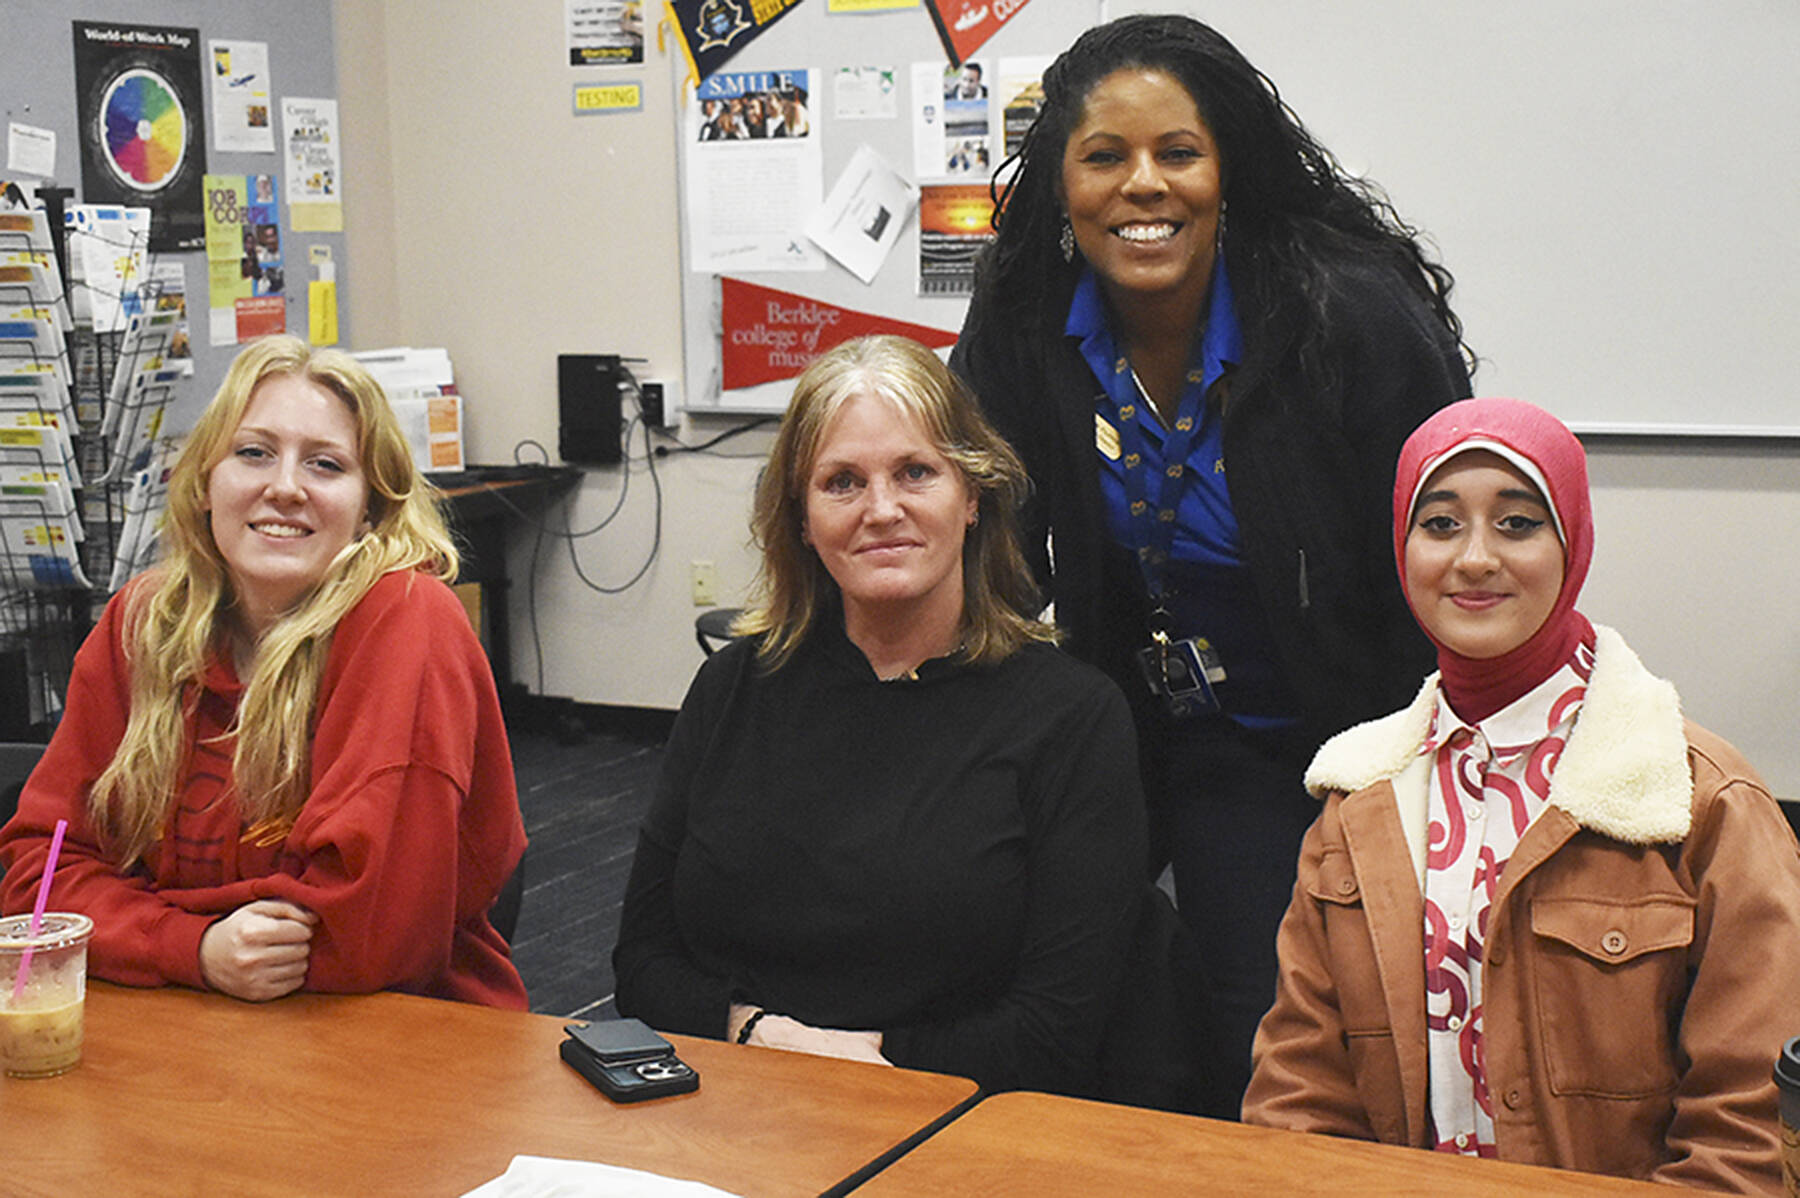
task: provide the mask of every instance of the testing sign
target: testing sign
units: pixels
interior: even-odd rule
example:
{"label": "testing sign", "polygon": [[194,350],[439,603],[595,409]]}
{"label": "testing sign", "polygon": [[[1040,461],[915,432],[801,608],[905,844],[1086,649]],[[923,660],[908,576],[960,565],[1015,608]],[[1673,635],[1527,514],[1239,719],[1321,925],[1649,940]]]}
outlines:
{"label": "testing sign", "polygon": [[799,375],[815,358],[844,341],[862,335],[884,333],[909,337],[933,349],[951,345],[956,341],[956,333],[848,309],[728,277],[722,277],[722,387],[729,391]]}

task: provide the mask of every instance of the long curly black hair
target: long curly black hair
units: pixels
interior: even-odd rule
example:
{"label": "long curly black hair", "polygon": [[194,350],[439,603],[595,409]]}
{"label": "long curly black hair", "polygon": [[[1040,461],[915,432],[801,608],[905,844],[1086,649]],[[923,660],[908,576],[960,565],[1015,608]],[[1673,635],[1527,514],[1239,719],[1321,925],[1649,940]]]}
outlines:
{"label": "long curly black hair", "polygon": [[[1350,176],[1281,99],[1276,87],[1221,34],[1195,19],[1176,15],[1135,15],[1088,30],[1050,66],[1043,79],[1044,102],[1017,151],[1004,161],[991,182],[997,238],[981,259],[976,303],[988,302],[1009,318],[1036,323],[1061,320],[1083,260],[1065,263],[1057,247],[1064,213],[1061,176],[1064,149],[1096,84],[1122,68],[1163,70],[1185,86],[1219,146],[1228,219],[1223,245],[1252,354],[1298,353],[1309,374],[1329,369],[1327,299],[1337,275],[1360,264],[1392,271],[1419,295],[1460,346],[1463,326],[1448,304],[1453,275],[1428,254],[1418,231],[1404,222],[1377,184]],[[1275,329],[1293,330],[1286,345],[1269,340]]]}

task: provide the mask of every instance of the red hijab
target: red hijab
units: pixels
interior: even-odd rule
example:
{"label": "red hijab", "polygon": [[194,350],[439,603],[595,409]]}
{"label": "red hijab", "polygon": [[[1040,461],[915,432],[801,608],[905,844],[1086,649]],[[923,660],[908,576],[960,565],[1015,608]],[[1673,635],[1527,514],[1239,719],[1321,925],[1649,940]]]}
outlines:
{"label": "red hijab", "polygon": [[1410,436],[1399,455],[1393,499],[1394,550],[1403,590],[1406,586],[1405,547],[1416,499],[1433,472],[1458,454],[1480,449],[1496,453],[1526,474],[1546,497],[1564,552],[1564,575],[1557,601],[1541,626],[1524,643],[1498,657],[1483,659],[1463,657],[1435,639],[1442,686],[1453,710],[1465,720],[1478,723],[1539,686],[1572,657],[1578,644],[1593,642],[1593,629],[1574,606],[1592,557],[1593,531],[1585,452],[1577,439],[1556,417],[1526,402],[1501,398],[1462,400],[1438,411]]}

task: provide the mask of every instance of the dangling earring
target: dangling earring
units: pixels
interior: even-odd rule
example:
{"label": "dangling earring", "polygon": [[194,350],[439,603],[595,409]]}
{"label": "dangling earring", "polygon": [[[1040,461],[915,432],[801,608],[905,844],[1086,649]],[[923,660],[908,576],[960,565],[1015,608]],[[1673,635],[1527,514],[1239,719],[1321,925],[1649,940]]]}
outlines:
{"label": "dangling earring", "polygon": [[1059,245],[1062,257],[1065,263],[1072,263],[1076,248],[1076,243],[1071,223],[1065,213],[1061,220],[1061,227],[1059,237]]}
{"label": "dangling earring", "polygon": [[1215,236],[1215,253],[1222,253],[1223,244],[1225,237],[1227,218],[1227,201],[1221,198]]}

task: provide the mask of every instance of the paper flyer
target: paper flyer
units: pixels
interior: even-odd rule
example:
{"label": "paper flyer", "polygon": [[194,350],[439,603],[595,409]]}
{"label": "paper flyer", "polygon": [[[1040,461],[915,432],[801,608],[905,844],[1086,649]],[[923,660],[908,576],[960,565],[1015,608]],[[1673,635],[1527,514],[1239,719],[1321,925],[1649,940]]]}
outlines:
{"label": "paper flyer", "polygon": [[271,114],[271,84],[268,62],[268,46],[265,42],[212,40],[208,42],[213,118],[213,148],[220,151],[274,153],[276,149]]}
{"label": "paper flyer", "polygon": [[846,66],[837,68],[834,76],[833,97],[833,116],[839,120],[890,119],[897,115],[897,69],[891,66]]}
{"label": "paper flyer", "polygon": [[919,178],[989,177],[997,162],[991,122],[991,100],[985,64],[972,60],[959,69],[936,62],[913,63],[911,74],[914,133],[914,171]]}
{"label": "paper flyer", "polygon": [[805,221],[819,203],[823,190],[820,139],[813,134],[809,107],[815,74],[805,68],[711,75],[703,80],[686,114],[684,144],[686,160],[689,269],[699,272],[821,270],[825,260],[804,235]]}
{"label": "paper flyer", "polygon": [[155,242],[155,219],[150,208],[80,204],[64,210],[71,284],[70,293],[71,314],[77,323],[90,322],[98,333],[121,331],[127,318],[142,309],[142,293],[149,246]]}
{"label": "paper flyer", "polygon": [[807,236],[866,284],[871,282],[885,261],[919,196],[915,188],[883,161],[871,147],[860,144],[826,200],[806,223]]}
{"label": "paper flyer", "polygon": [[341,232],[343,228],[341,199],[342,185],[337,101],[328,99],[282,98],[282,128],[286,154],[286,187],[291,229],[295,232]]}
{"label": "paper flyer", "polygon": [[73,26],[77,112],[81,157],[82,198],[87,204],[144,207],[153,212],[149,249],[156,251],[199,249],[203,243],[202,180],[206,170],[198,30],[75,20]]}
{"label": "paper flyer", "polygon": [[1042,75],[1054,59],[1050,55],[1003,58],[999,59],[995,93],[1000,101],[1003,143],[999,158],[1004,159],[1017,151],[1027,130],[1035,120],[1044,102]]}
{"label": "paper flyer", "polygon": [[56,135],[54,131],[35,126],[8,121],[7,172],[50,178],[55,174]]}
{"label": "paper flyer", "polygon": [[162,515],[166,508],[168,481],[172,472],[175,446],[166,440],[154,449],[145,467],[134,474],[124,502],[124,515],[116,547],[108,588],[116,591],[131,577],[155,564]]}
{"label": "paper flyer", "polygon": [[642,63],[644,58],[644,0],[565,0],[569,66],[580,66]]}
{"label": "paper flyer", "polygon": [[271,174],[206,176],[206,240],[208,276],[209,342],[214,345],[234,345],[285,328],[286,267],[283,254],[275,180]]}
{"label": "paper flyer", "polygon": [[968,184],[927,184],[920,187],[919,230],[918,294],[929,296],[960,296],[974,294],[975,261],[981,249],[995,238],[991,223],[994,205],[987,183]]}

